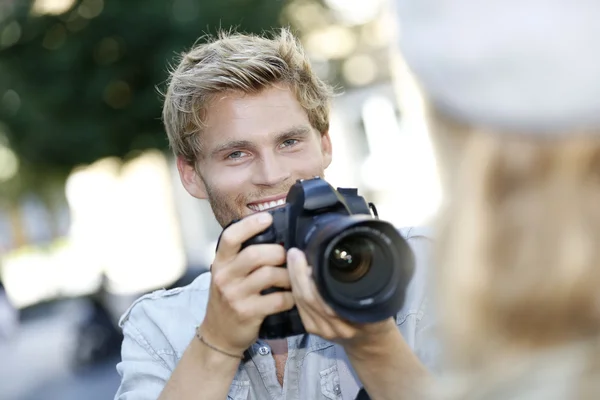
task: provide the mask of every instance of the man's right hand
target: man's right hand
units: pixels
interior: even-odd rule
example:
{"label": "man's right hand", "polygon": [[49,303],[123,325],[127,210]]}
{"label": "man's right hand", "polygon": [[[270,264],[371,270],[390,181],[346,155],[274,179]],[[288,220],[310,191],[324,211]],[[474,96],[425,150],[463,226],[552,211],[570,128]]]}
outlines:
{"label": "man's right hand", "polygon": [[260,291],[272,287],[290,289],[290,281],[287,269],[278,266],[285,263],[286,253],[283,246],[276,244],[259,244],[249,246],[240,251],[242,243],[266,229],[272,222],[272,216],[268,213],[257,213],[229,226],[222,234],[211,270],[212,274],[209,298],[205,317],[200,327],[200,332],[207,342],[225,351],[235,354],[241,354],[256,341],[260,326],[266,316],[291,309],[294,305],[294,298],[289,290],[262,295]]}

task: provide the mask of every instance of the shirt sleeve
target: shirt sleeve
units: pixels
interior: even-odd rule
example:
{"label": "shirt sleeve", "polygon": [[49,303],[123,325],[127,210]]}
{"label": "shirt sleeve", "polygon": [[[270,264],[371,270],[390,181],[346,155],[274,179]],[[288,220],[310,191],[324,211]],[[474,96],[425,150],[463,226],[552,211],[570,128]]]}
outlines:
{"label": "shirt sleeve", "polygon": [[163,350],[160,354],[153,349],[138,327],[140,322],[144,322],[148,317],[145,313],[141,304],[137,304],[122,318],[121,323],[124,336],[121,353],[121,360],[116,367],[121,379],[121,383],[115,396],[115,400],[156,400],[160,395],[173,370],[164,358],[175,356]]}
{"label": "shirt sleeve", "polygon": [[433,373],[439,371],[442,355],[440,345],[438,323],[432,299],[433,291],[433,283],[431,266],[433,248],[432,233],[427,229],[412,228],[404,233],[404,234],[415,256],[415,272],[407,291],[405,305],[397,317],[397,324],[406,341],[423,364]]}

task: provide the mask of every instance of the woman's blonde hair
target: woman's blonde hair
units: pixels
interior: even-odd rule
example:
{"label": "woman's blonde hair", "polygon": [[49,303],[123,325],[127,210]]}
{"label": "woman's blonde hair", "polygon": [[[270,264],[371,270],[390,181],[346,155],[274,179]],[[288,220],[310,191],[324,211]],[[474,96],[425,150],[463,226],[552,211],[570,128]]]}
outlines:
{"label": "woman's blonde hair", "polygon": [[201,134],[207,106],[216,94],[231,91],[255,94],[268,87],[278,84],[288,85],[301,105],[306,111],[311,125],[322,134],[327,133],[329,126],[329,102],[333,92],[332,88],[319,79],[312,69],[309,60],[297,38],[287,29],[281,29],[272,37],[268,37],[230,32],[221,32],[217,38],[212,38],[206,43],[199,44],[183,55],[177,67],[171,72],[165,97],[163,111],[163,119],[170,145],[176,156],[181,156],[191,165],[199,158],[201,149]]}
{"label": "woman's blonde hair", "polygon": [[600,333],[600,135],[567,135],[562,139],[542,140],[516,134],[512,135],[467,126],[433,111],[431,121],[442,169],[447,200],[440,217],[437,259],[438,294],[440,298],[441,314],[453,356],[466,363],[479,362],[509,348],[522,350],[580,339]]}

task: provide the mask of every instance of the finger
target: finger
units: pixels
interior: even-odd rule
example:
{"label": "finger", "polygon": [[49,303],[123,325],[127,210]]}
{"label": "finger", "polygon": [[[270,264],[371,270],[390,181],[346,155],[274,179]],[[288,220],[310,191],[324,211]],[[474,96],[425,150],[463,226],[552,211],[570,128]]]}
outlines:
{"label": "finger", "polygon": [[[258,244],[249,246],[240,252],[232,261],[220,264],[214,263],[212,273],[212,281],[215,287],[223,292],[227,292],[226,297],[239,298],[239,293],[230,289],[232,285],[236,287],[232,288],[237,290],[239,284],[248,278],[249,274],[261,267],[267,265],[282,265],[285,261],[285,250],[282,245],[274,244]],[[283,267],[284,271],[289,276],[288,272]]]}
{"label": "finger", "polygon": [[320,295],[312,276],[312,268],[308,266],[304,253],[294,247],[288,251],[287,258],[287,266],[289,271],[292,290],[296,300],[296,303],[317,313],[322,315],[331,317],[336,316],[335,312],[326,304]]}
{"label": "finger", "polygon": [[313,312],[297,302],[296,301],[296,305],[300,318],[305,329],[309,333],[317,333],[318,331],[315,316]]}
{"label": "finger", "polygon": [[296,301],[296,305],[306,332],[317,335],[327,340],[331,340],[337,338],[337,330],[336,330],[338,322],[330,318],[327,318],[323,315],[306,306],[306,304],[301,304]]}
{"label": "finger", "polygon": [[309,268],[304,253],[296,248],[290,248],[287,253],[287,268],[289,272],[291,282],[292,290],[298,294],[298,296],[307,294],[309,290],[308,281],[311,278],[308,276]]}
{"label": "finger", "polygon": [[[322,309],[320,310],[311,307],[305,303],[299,302],[297,298],[295,298],[297,308],[306,331],[311,334],[317,335],[327,340],[334,341],[342,339],[349,339],[355,336],[356,332],[356,328],[346,321],[341,319],[331,310],[332,315],[324,315]],[[326,307],[326,303],[321,303]]]}
{"label": "finger", "polygon": [[226,228],[221,235],[215,258],[215,261],[223,262],[233,258],[240,250],[242,243],[247,240],[266,229],[272,222],[272,215],[266,212],[262,212],[248,216]]}
{"label": "finger", "polygon": [[245,277],[258,268],[266,265],[277,266],[285,264],[286,255],[284,247],[278,244],[256,244],[244,248],[235,258],[231,263],[232,275]]}
{"label": "finger", "polygon": [[312,279],[312,269],[313,268],[309,267],[309,271],[310,278],[308,279],[308,283],[309,289],[313,294],[315,302],[315,305],[318,305],[318,309],[323,312],[330,317],[338,318],[337,314],[327,303],[322,297],[319,292],[316,286],[314,279]]}
{"label": "finger", "polygon": [[248,297],[251,295],[258,294],[262,291],[269,288],[274,287],[285,289],[290,289],[290,284],[289,273],[285,268],[273,266],[263,266],[258,268],[254,271],[235,288],[239,293],[240,296]]}
{"label": "finger", "polygon": [[250,298],[245,302],[253,309],[258,310],[263,318],[267,316],[292,309],[294,307],[295,303],[294,297],[290,291],[279,291],[263,295],[258,295]]}

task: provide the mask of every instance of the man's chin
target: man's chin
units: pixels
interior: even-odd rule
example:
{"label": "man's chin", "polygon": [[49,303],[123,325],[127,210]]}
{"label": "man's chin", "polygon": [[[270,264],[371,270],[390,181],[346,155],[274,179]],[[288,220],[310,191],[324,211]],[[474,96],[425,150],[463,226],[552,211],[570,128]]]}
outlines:
{"label": "man's chin", "polygon": [[257,213],[246,206],[243,210],[238,213],[234,214],[232,214],[228,215],[230,216],[217,218],[217,220],[223,228],[224,228],[230,225],[235,221],[238,221],[242,219],[255,213]]}

